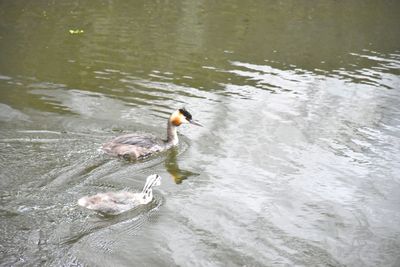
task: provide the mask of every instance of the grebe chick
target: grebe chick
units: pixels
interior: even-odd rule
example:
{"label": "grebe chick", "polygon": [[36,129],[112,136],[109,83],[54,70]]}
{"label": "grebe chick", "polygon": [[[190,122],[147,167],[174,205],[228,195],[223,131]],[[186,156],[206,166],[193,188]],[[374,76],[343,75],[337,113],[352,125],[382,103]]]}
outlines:
{"label": "grebe chick", "polygon": [[86,196],[79,199],[78,203],[80,206],[106,214],[113,215],[117,215],[140,205],[147,204],[153,200],[152,186],[159,186],[161,183],[161,178],[158,174],[154,174],[147,177],[145,185],[141,193],[134,193],[125,191],[113,192],[100,193],[92,196]]}
{"label": "grebe chick", "polygon": [[172,113],[168,120],[167,129],[167,139],[165,140],[152,136],[146,136],[138,134],[128,134],[120,136],[104,144],[102,148],[106,153],[112,156],[116,156],[131,160],[135,160],[145,158],[155,153],[167,150],[177,145],[179,141],[176,128],[182,124],[188,123],[199,126],[203,126],[200,123],[192,119],[192,116],[186,109],[182,108]]}

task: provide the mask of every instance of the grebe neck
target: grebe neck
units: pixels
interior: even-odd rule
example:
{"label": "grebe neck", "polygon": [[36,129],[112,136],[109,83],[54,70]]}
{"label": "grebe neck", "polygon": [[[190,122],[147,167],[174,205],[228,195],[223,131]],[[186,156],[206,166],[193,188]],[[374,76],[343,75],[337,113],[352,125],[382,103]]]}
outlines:
{"label": "grebe neck", "polygon": [[177,131],[177,126],[173,125],[171,121],[169,119],[167,129],[167,145],[173,146],[177,145],[179,141]]}

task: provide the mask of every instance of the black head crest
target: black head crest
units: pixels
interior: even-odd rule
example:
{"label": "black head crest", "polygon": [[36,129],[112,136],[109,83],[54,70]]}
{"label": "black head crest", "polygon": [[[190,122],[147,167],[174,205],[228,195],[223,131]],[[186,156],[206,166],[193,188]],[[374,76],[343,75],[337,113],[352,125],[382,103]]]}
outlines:
{"label": "black head crest", "polygon": [[188,121],[192,120],[192,116],[185,108],[181,108],[180,110],[179,108],[179,111],[181,114],[185,116],[185,117]]}

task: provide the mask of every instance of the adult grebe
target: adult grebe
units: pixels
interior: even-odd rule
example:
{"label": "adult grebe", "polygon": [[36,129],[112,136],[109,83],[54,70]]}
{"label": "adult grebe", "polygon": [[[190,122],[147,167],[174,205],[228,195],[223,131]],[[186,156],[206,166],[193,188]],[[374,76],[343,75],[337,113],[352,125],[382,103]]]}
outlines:
{"label": "adult grebe", "polygon": [[158,174],[154,174],[147,177],[145,185],[141,193],[134,193],[125,191],[113,192],[101,193],[91,196],[86,196],[79,199],[78,203],[80,206],[106,214],[113,215],[117,215],[140,205],[147,204],[153,200],[152,186],[159,186],[161,183],[161,178]]}
{"label": "adult grebe", "polygon": [[163,151],[177,145],[179,141],[177,133],[177,127],[184,123],[188,123],[199,126],[203,126],[200,123],[192,119],[192,116],[186,109],[182,108],[172,113],[168,120],[167,131],[167,139],[165,140],[152,136],[146,136],[138,134],[128,134],[120,136],[104,144],[102,148],[107,154],[114,156],[122,157],[129,160],[135,160],[145,158],[155,153]]}

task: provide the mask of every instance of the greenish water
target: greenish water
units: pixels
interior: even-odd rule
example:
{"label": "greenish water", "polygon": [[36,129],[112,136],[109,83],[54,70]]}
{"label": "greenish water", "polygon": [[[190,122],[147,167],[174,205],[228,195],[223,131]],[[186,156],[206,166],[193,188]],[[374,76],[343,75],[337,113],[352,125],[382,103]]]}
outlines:
{"label": "greenish water", "polygon": [[[0,266],[339,266],[398,266],[400,246],[400,22],[399,1],[0,1]],[[184,106],[206,127],[181,127],[180,147],[135,164],[105,156],[100,150],[101,144],[120,134],[138,131],[165,136],[166,119],[173,110]],[[133,191],[141,190],[147,175],[157,173],[163,177],[162,185],[155,189],[155,199],[151,204],[115,217],[104,217],[77,206],[76,201],[84,195],[127,188]]]}

